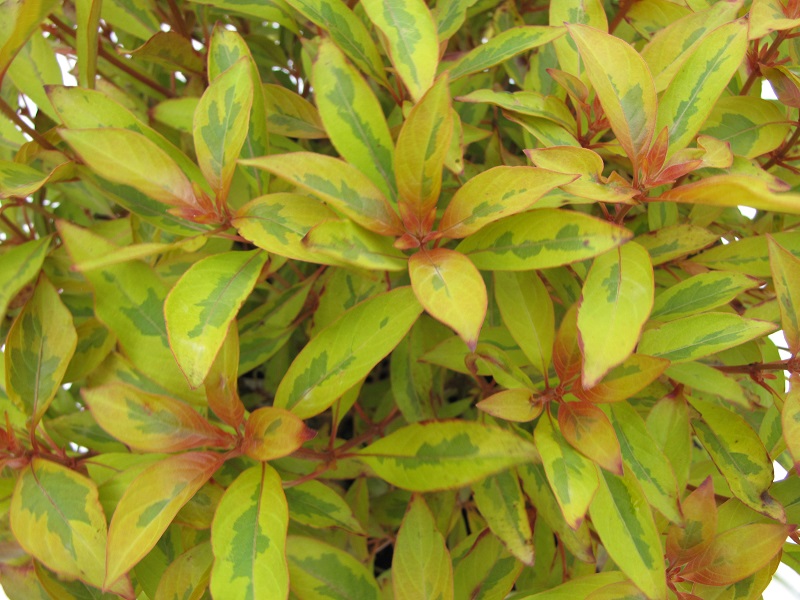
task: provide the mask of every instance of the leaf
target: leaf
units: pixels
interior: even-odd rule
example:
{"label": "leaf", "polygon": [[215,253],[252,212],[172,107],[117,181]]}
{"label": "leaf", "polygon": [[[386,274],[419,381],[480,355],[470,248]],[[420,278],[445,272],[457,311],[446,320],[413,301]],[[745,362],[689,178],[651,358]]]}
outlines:
{"label": "leaf", "polygon": [[453,550],[454,566],[454,597],[481,600],[490,600],[496,598],[506,598],[523,569],[524,565],[515,559],[504,547],[500,541],[487,529],[483,530],[467,538]]}
{"label": "leaf", "polygon": [[432,334],[443,329],[431,319],[422,316],[414,325],[405,337],[392,352],[389,366],[391,387],[396,405],[407,422],[411,423],[434,418],[436,413],[433,404],[435,400],[433,368],[420,360],[431,342]]}
{"label": "leaf", "polygon": [[453,600],[453,567],[443,534],[437,529],[434,517],[421,495],[415,494],[412,498],[397,535],[392,562],[392,586],[396,600]]}
{"label": "leaf", "polygon": [[71,178],[74,169],[72,162],[65,160],[48,169],[46,173],[25,164],[8,161],[0,161],[0,198],[24,198],[34,193],[48,183],[56,183],[62,180]]}
{"label": "leaf", "polygon": [[247,252],[224,252],[207,257],[195,263],[181,277],[167,296],[164,305],[164,313],[170,346],[180,367],[192,387],[197,387],[203,383],[226,336],[228,328],[240,308],[251,292],[268,256],[260,249]]}
{"label": "leaf", "polygon": [[725,349],[737,346],[747,341],[765,336],[777,328],[771,323],[743,318],[736,314],[716,312],[708,312],[668,322],[643,333],[638,348],[639,353],[668,359],[674,363],[684,362],[713,354]]}
{"label": "leaf", "polygon": [[618,366],[611,369],[598,384],[588,389],[584,389],[580,382],[575,382],[570,390],[576,397],[587,402],[598,403],[620,402],[634,396],[658,378],[669,366],[668,360],[637,354],[631,354],[625,361]]}
{"label": "leaf", "polygon": [[543,411],[543,403],[537,401],[531,390],[526,388],[515,388],[500,391],[482,400],[475,405],[478,409],[500,419],[517,422],[529,422],[538,417]]}
{"label": "leaf", "polygon": [[516,473],[511,469],[488,477],[472,486],[474,499],[477,507],[492,531],[518,560],[529,566],[533,566],[535,555],[533,535],[525,504],[525,500]]}
{"label": "leaf", "polygon": [[642,492],[632,474],[628,473],[624,478],[604,471],[600,471],[600,484],[589,511],[594,526],[603,545],[611,558],[649,599],[667,599],[665,569],[660,538],[650,510],[642,510],[647,504]]}
{"label": "leaf", "polygon": [[800,350],[800,325],[797,320],[800,312],[800,260],[780,245],[773,237],[768,235],[767,238],[769,250],[770,266],[773,278],[773,283],[780,308],[782,328],[790,353],[795,356]]}
{"label": "leaf", "polygon": [[722,306],[732,301],[742,292],[759,286],[759,281],[739,273],[719,271],[698,274],[668,288],[657,295],[650,315],[651,319],[661,321],[669,321]]}
{"label": "leaf", "polygon": [[681,526],[671,524],[667,532],[666,547],[666,555],[671,565],[683,564],[692,557],[704,551],[711,544],[716,532],[717,524],[717,509],[712,480],[709,476],[703,483],[688,495],[681,503],[682,511],[686,522]]}
{"label": "leaf", "polygon": [[476,347],[487,309],[487,295],[485,285],[479,272],[468,258],[458,252],[443,248],[437,248],[432,250],[422,249],[410,257],[408,266],[412,287],[418,300],[429,314],[446,325],[454,329],[473,352]]}
{"label": "leaf", "polygon": [[575,212],[553,209],[541,209],[510,217],[488,225],[465,239],[455,249],[468,256],[478,269],[518,271],[549,268],[587,259],[623,244],[632,237],[630,232],[618,226]]}
{"label": "leaf", "polygon": [[264,462],[289,455],[299,448],[307,441],[317,435],[314,431],[305,426],[302,420],[286,410],[272,406],[266,406],[256,410],[248,417],[242,447],[243,452],[252,459]]}
{"label": "leaf", "polygon": [[785,8],[784,3],[779,0],[755,0],[752,5],[750,17],[752,23],[749,35],[750,39],[759,39],[772,32],[777,31],[781,31],[792,28],[800,24],[800,19],[790,18]]}
{"label": "leaf", "polygon": [[566,441],[585,456],[603,468],[618,475],[623,474],[622,455],[620,449],[620,443],[617,438],[618,434],[605,414],[599,407],[587,402],[561,402],[558,408],[558,422],[561,433]]}
{"label": "leaf", "polygon": [[[478,89],[456,99],[462,102],[475,103],[486,103],[495,105],[517,116],[535,117],[539,120],[532,123],[538,125],[541,120],[552,122],[567,131],[563,133],[576,131],[575,119],[563,100],[554,96],[546,96],[534,91],[507,92],[490,89]],[[513,116],[506,113],[509,118]]]}
{"label": "leaf", "polygon": [[485,43],[479,45],[458,60],[449,68],[451,80],[455,81],[461,77],[490,68],[524,52],[543,45],[564,35],[565,31],[562,27],[533,26],[521,26],[508,29],[492,37]]}
{"label": "leaf", "polygon": [[27,0],[15,5],[8,5],[4,8],[10,13],[5,16],[13,20],[13,25],[4,32],[2,45],[0,45],[0,80],[2,80],[16,55],[49,14],[58,4],[55,0]]}
{"label": "leaf", "polygon": [[110,435],[132,448],[144,452],[173,452],[209,446],[226,448],[234,445],[233,437],[210,423],[187,403],[170,397],[148,393],[122,382],[115,382],[98,387],[82,390],[82,397],[89,407],[96,422]]}
{"label": "leaf", "polygon": [[597,384],[610,369],[623,363],[633,351],[639,339],[641,330],[649,315],[653,305],[654,289],[654,276],[648,252],[636,243],[629,243],[596,257],[584,283],[578,314],[579,343],[582,347],[584,359],[582,373],[582,382],[585,389]]}
{"label": "leaf", "polygon": [[577,305],[573,304],[567,311],[563,317],[557,333],[553,348],[553,364],[557,374],[562,381],[570,381],[581,373],[583,357],[578,342],[577,317]]}
{"label": "leaf", "polygon": [[239,161],[243,164],[254,166],[268,171],[315,195],[360,225],[370,230],[383,235],[391,235],[403,233],[402,225],[399,218],[380,190],[371,183],[368,178],[353,166],[332,157],[308,152],[298,152]]}
{"label": "leaf", "polygon": [[352,533],[364,535],[365,531],[360,523],[353,513],[353,510],[338,493],[318,480],[311,480],[294,486],[288,487],[284,490],[289,507],[289,517],[298,523],[315,528],[337,528]]}
{"label": "leaf", "polygon": [[396,190],[393,169],[394,145],[381,106],[372,90],[357,71],[347,61],[344,56],[332,42],[324,40],[321,44],[312,72],[312,78],[317,106],[330,140],[341,156],[363,173],[387,198],[394,198]]}
{"label": "leaf", "polygon": [[289,575],[286,554],[286,539],[289,519],[287,503],[278,473],[267,464],[262,464],[243,471],[228,488],[220,501],[211,529],[211,540],[214,559],[210,588],[214,597],[234,600],[264,598],[287,599],[289,594]]}
{"label": "leaf", "polygon": [[[549,5],[549,23],[553,26],[560,26],[566,23],[585,24],[603,31],[608,31],[608,21],[603,3],[599,0],[563,0]],[[585,70],[582,64],[581,59],[575,44],[569,37],[563,37],[554,41],[554,46],[560,69],[576,77],[580,77]]]}
{"label": "leaf", "polygon": [[210,478],[223,462],[224,456],[213,452],[190,452],[168,457],[148,467],[128,487],[119,502],[109,524],[105,580],[105,587],[110,586],[135,565],[153,548],[180,509]]}
{"label": "leaf", "polygon": [[377,363],[391,351],[407,333],[422,311],[422,307],[417,303],[410,287],[400,287],[386,293],[375,296],[355,306],[343,314],[314,337],[297,356],[287,370],[276,392],[274,405],[280,408],[286,408],[302,419],[316,415],[328,408],[347,390],[367,375]]}
{"label": "leaf", "polygon": [[781,522],[785,521],[784,508],[767,492],[773,481],[773,469],[771,460],[761,440],[744,418],[730,410],[695,398],[689,398],[692,407],[699,412],[700,418],[692,418],[692,427],[697,437],[730,487],[734,495],[745,504],[756,511]]}
{"label": "leaf", "polygon": [[98,499],[97,485],[88,478],[59,464],[40,458],[34,458],[18,477],[9,509],[11,530],[16,540],[23,549],[52,570],[72,578],[78,578],[97,587],[102,587],[104,578],[106,535],[106,521]]}
{"label": "leaf", "polygon": [[691,389],[696,389],[702,392],[716,396],[749,409],[752,405],[743,388],[735,379],[712,367],[700,362],[687,362],[670,366],[666,371],[666,375],[674,380],[687,386]]}
{"label": "leaf", "polygon": [[586,67],[586,73],[595,90],[613,131],[626,154],[630,158],[635,172],[646,154],[655,129],[657,104],[655,87],[648,66],[635,49],[621,39],[585,25],[567,25],[568,32],[575,42]]}
{"label": "leaf", "polygon": [[249,75],[251,64],[249,58],[243,56],[235,64],[211,81],[202,96],[194,114],[193,125],[193,137],[199,166],[215,193],[217,205],[221,206],[227,197],[238,158],[247,137],[250,115],[250,110],[254,100],[253,83]]}
{"label": "leaf", "polygon": [[33,294],[15,320],[5,341],[5,388],[9,398],[31,418],[31,432],[35,430],[59,389],[64,375],[77,346],[77,336],[71,313],[64,305],[56,289],[46,278],[41,277]]}
{"label": "leaf", "polygon": [[386,38],[389,57],[397,73],[414,100],[418,102],[433,83],[438,63],[438,38],[436,32],[436,25],[426,4],[421,0],[406,0],[402,2],[385,2],[377,0],[363,0],[362,5],[370,20]]}
{"label": "leaf", "polygon": [[518,464],[532,460],[534,449],[530,443],[509,432],[496,427],[468,421],[433,421],[424,423],[411,424],[401,428],[358,452],[358,459],[371,467],[378,476],[396,486],[414,491],[429,491],[459,488]]}
{"label": "leaf", "polygon": [[654,266],[662,264],[698,251],[714,243],[719,239],[719,235],[698,226],[686,223],[664,227],[655,231],[635,237],[635,242],[647,249]]}
{"label": "leaf", "polygon": [[747,96],[723,96],[717,102],[702,127],[701,133],[730,144],[730,149],[734,154],[750,159],[766,154],[779,147],[789,133],[792,125],[785,122],[785,115],[781,105],[768,100]]}
{"label": "leaf", "polygon": [[[264,95],[268,127],[270,132],[292,138],[309,139],[318,139],[328,137],[316,107],[300,95],[279,85],[271,84],[264,84],[262,88]],[[341,2],[337,3],[330,2],[331,6],[344,6]]]}
{"label": "leaf", "polygon": [[205,71],[205,62],[199,52],[195,50],[188,38],[175,31],[160,31],[151,37],[142,45],[129,52],[131,56],[141,61],[156,63],[172,71],[177,70],[184,72],[188,71],[194,74],[202,75]]}
{"label": "leaf", "polygon": [[287,540],[287,555],[291,585],[291,593],[300,600],[322,600],[326,598],[332,600],[380,600],[380,591],[373,575],[362,563],[345,551],[313,538],[297,536],[289,536]]}
{"label": "leaf", "polygon": [[[772,277],[769,259],[768,245],[766,236],[755,236],[734,241],[729,244],[725,244],[714,247],[693,258],[692,262],[714,269],[742,272],[755,277]],[[800,237],[793,232],[781,232],[770,234],[782,247],[796,256],[800,256]]]}
{"label": "leaf", "polygon": [[579,528],[594,497],[598,486],[598,474],[595,465],[572,447],[552,422],[550,415],[546,414],[539,420],[534,433],[534,441],[543,463],[545,474],[568,526],[575,530]]}
{"label": "leaf", "polygon": [[0,255],[0,316],[5,316],[8,306],[15,297],[31,280],[38,275],[48,251],[52,237],[47,236],[36,240],[32,240],[8,249]]}
{"label": "leaf", "polygon": [[411,110],[400,131],[394,157],[394,167],[400,201],[399,207],[406,229],[423,236],[431,230],[441,189],[442,172],[454,127],[447,76],[443,75]]}
{"label": "leaf", "polygon": [[586,600],[647,600],[648,597],[640,591],[638,587],[629,581],[624,581],[605,586],[596,590],[586,597]]}
{"label": "leaf", "polygon": [[224,341],[210,369],[204,385],[208,406],[217,417],[230,426],[237,430],[243,421],[245,408],[239,397],[237,387],[240,349],[238,329],[235,321],[230,324]]}
{"label": "leaf", "polygon": [[566,184],[575,179],[574,175],[565,175],[534,167],[520,166],[500,166],[483,171],[471,179],[456,192],[450,201],[439,224],[439,231],[443,236],[453,239],[464,238],[503,218],[528,210],[545,194],[560,185]]}
{"label": "leaf", "polygon": [[200,600],[207,590],[213,559],[210,542],[203,542],[187,550],[182,554],[174,559],[161,578],[154,600]]}
{"label": "leaf", "polygon": [[666,192],[658,198],[662,201],[667,201],[715,206],[731,207],[743,204],[761,210],[783,212],[794,214],[800,214],[800,204],[797,194],[787,193],[778,193],[764,180],[745,175],[715,175],[695,182],[682,185],[674,188]]}
{"label": "leaf", "polygon": [[646,419],[646,425],[648,431],[662,452],[667,456],[673,469],[679,490],[684,490],[689,477],[693,453],[693,441],[689,418],[687,403],[682,395],[667,395],[660,399],[652,408]]}
{"label": "leaf", "polygon": [[781,419],[783,438],[795,465],[795,469],[800,473],[800,382],[796,376],[791,381],[791,388],[786,395],[781,413]]}
{"label": "leaf", "polygon": [[620,571],[605,571],[573,579],[548,590],[531,595],[520,596],[517,600],[572,600],[576,598],[586,598],[592,593],[617,583],[623,582],[626,578]]}
{"label": "leaf", "polygon": [[367,230],[349,220],[327,220],[312,228],[303,239],[303,244],[314,254],[324,255],[335,264],[349,265],[369,270],[388,271],[405,271],[408,267],[408,258],[399,250],[393,246],[391,238]]}

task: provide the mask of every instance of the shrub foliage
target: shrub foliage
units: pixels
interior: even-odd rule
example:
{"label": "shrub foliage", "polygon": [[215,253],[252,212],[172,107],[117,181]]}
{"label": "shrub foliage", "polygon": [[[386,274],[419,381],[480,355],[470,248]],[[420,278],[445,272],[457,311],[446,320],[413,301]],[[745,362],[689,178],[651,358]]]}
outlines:
{"label": "shrub foliage", "polygon": [[[425,599],[642,598],[758,599],[781,561],[800,566],[799,547],[785,542],[800,521],[800,481],[795,473],[774,484],[773,460],[793,472],[800,460],[800,195],[791,191],[800,184],[800,2],[775,0],[527,0],[347,0],[5,0],[0,27],[0,313],[3,317],[0,580],[12,599]],[[768,336],[779,329],[786,335],[784,354]],[[78,85],[63,85],[63,68],[69,68]],[[768,80],[779,100],[761,99]]]}

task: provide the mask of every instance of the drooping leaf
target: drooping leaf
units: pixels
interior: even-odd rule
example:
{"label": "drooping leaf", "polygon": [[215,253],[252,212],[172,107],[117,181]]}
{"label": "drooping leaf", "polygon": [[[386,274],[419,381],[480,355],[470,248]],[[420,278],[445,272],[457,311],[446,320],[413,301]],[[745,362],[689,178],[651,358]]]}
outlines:
{"label": "drooping leaf", "polygon": [[359,460],[370,466],[377,475],[396,486],[414,491],[428,491],[459,488],[518,464],[532,460],[534,449],[530,443],[512,433],[496,427],[468,421],[433,421],[408,425],[377,441],[358,452]]}
{"label": "drooping leaf", "polygon": [[693,451],[693,445],[688,406],[686,401],[682,395],[671,394],[663,397],[654,405],[647,417],[646,424],[648,431],[662,452],[667,456],[674,471],[679,490],[684,489],[689,477]]}
{"label": "drooping leaf", "polygon": [[242,447],[245,454],[255,460],[266,461],[290,454],[315,435],[298,417],[286,410],[272,406],[268,406],[257,409],[248,417]]}
{"label": "drooping leaf", "polygon": [[768,243],[771,269],[773,277],[773,282],[781,313],[781,324],[788,347],[792,355],[796,355],[800,350],[800,325],[797,320],[800,313],[800,259],[785,249],[772,237],[768,235]]}
{"label": "drooping leaf", "polygon": [[588,402],[562,402],[558,408],[558,421],[560,431],[566,441],[585,456],[603,468],[618,475],[623,475],[623,456],[620,450],[620,442],[614,428],[605,413],[598,407]]}
{"label": "drooping leaf", "polygon": [[201,54],[194,49],[190,40],[175,31],[159,31],[148,39],[145,43],[129,53],[138,60],[159,64],[169,69],[174,69],[195,74],[202,74],[205,70],[205,62]]}
{"label": "drooping leaf", "polygon": [[396,405],[408,423],[417,422],[435,417],[434,371],[432,366],[420,360],[434,336],[442,329],[431,320],[423,316],[414,325],[405,337],[392,352],[390,362],[390,382]]}
{"label": "drooping leaf", "polygon": [[41,171],[25,164],[9,161],[0,161],[0,198],[23,198],[29,196],[49,183],[56,183],[64,179],[68,179],[74,174],[74,164],[68,161],[60,162],[46,172]]}
{"label": "drooping leaf", "polygon": [[217,508],[211,530],[211,535],[214,564],[211,574],[210,590],[214,597],[224,597],[233,600],[253,600],[266,597],[278,600],[287,598],[289,594],[289,575],[286,554],[286,538],[289,520],[287,503],[278,473],[266,463],[243,471],[227,489]]}

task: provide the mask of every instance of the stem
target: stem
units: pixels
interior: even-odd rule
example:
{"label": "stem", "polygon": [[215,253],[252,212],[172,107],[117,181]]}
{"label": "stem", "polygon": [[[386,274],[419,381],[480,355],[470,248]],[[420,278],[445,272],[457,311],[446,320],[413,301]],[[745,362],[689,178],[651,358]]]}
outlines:
{"label": "stem", "polygon": [[796,124],[792,135],[772,156],[762,167],[765,171],[781,161],[784,157],[794,146],[800,139],[800,121]]}
{"label": "stem", "polygon": [[31,128],[21,117],[4,99],[0,98],[0,111],[5,115],[26,134],[28,135],[41,146],[49,150],[55,150],[55,147],[38,133],[35,129]]}
{"label": "stem", "polygon": [[786,370],[790,361],[788,359],[780,361],[764,363],[757,363],[745,365],[723,366],[715,366],[716,369],[723,372],[732,373],[745,373],[749,374],[756,373],[761,371]]}
{"label": "stem", "polygon": [[758,63],[764,64],[768,64],[769,60],[776,54],[780,45],[785,39],[787,34],[786,31],[780,31],[773,42],[766,51],[763,56],[758,58],[758,62],[754,67],[754,68],[748,76],[748,78],[740,91],[739,95],[746,95],[749,91],[761,73],[758,67]]}
{"label": "stem", "polygon": [[633,4],[633,0],[620,0],[618,10],[613,20],[609,26],[609,33],[613,33],[616,28],[622,21]]}

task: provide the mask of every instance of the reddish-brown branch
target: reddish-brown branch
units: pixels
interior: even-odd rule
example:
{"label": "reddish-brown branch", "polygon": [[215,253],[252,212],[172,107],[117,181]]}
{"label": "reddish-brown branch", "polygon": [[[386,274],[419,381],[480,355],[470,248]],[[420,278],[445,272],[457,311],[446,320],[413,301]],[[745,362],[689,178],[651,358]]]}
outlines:
{"label": "reddish-brown branch", "polygon": [[633,0],[620,0],[618,10],[613,20],[609,25],[609,33],[613,33],[616,28],[622,21],[634,3]]}

